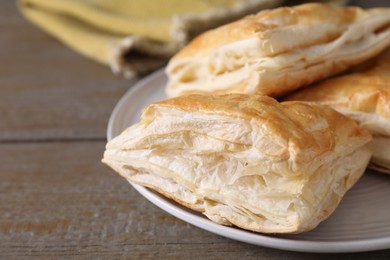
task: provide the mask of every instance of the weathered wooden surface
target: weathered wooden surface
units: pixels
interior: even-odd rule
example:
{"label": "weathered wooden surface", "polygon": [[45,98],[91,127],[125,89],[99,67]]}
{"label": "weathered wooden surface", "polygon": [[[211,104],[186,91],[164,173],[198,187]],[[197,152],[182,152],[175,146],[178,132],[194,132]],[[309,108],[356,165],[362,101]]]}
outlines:
{"label": "weathered wooden surface", "polygon": [[131,86],[131,82],[118,76],[114,76],[108,68],[80,56],[34,26],[25,20],[19,15],[14,1],[1,1],[0,10],[0,24],[1,28],[0,41],[0,78],[0,140],[78,138],[105,138],[107,120],[113,107],[123,93]]}
{"label": "weathered wooden surface", "polygon": [[353,254],[336,255],[295,253],[250,245],[223,238],[190,225],[173,217],[151,204],[128,185],[126,181],[100,162],[104,148],[107,120],[115,104],[132,83],[112,74],[109,69],[77,55],[26,21],[18,14],[13,1],[2,1],[0,11],[0,188],[0,259],[75,259],[109,259],[126,258],[141,259],[148,257],[162,259],[212,258],[221,259],[330,259],[390,259],[390,250]]}

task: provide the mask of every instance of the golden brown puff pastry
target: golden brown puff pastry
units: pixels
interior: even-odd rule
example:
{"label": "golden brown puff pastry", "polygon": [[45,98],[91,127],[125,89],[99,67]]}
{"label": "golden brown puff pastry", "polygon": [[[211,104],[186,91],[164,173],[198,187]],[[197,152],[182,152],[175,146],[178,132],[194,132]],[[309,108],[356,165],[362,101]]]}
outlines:
{"label": "golden brown puff pastry", "polygon": [[390,8],[380,8],[364,10],[357,7],[337,7],[316,3],[312,3],[291,7],[285,7],[262,11],[256,15],[248,16],[235,22],[204,33],[192,41],[171,59],[166,70],[169,79],[166,91],[169,97],[192,93],[259,93],[275,97],[279,97],[308,84],[335,74],[364,61],[380,52],[390,45]]}
{"label": "golden brown puff pastry", "polygon": [[287,100],[299,100],[319,102],[323,104],[327,104],[341,113],[357,121],[363,127],[373,134],[374,139],[369,145],[373,152],[370,167],[380,171],[390,173],[390,57],[384,57],[377,61],[372,67],[366,68],[366,70],[326,80],[311,87],[300,90],[284,99]]}
{"label": "golden brown puff pastry", "polygon": [[152,104],[144,110],[141,121],[126,130],[108,143],[102,161],[110,166],[129,181],[148,187],[194,210],[199,211],[215,222],[226,225],[233,225],[253,231],[269,233],[296,233],[311,230],[334,211],[344,194],[362,175],[368,163],[371,153],[364,145],[371,140],[370,134],[350,119],[325,106],[303,102],[291,102],[279,103],[272,98],[266,96],[239,94],[218,95],[189,95]]}

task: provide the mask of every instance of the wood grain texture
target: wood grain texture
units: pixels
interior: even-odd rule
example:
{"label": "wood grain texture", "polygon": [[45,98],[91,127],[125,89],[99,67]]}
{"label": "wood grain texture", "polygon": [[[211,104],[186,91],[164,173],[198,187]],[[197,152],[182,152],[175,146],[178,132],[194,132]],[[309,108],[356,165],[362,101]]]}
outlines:
{"label": "wood grain texture", "polygon": [[192,226],[166,213],[150,203],[140,195],[122,178],[100,162],[104,148],[107,120],[115,104],[132,83],[112,74],[109,69],[76,54],[23,19],[16,10],[15,1],[1,1],[0,16],[0,188],[0,259],[173,259],[330,259],[390,259],[390,250],[353,254],[328,255],[296,253],[249,245],[221,237]]}
{"label": "wood grain texture", "polygon": [[133,82],[113,75],[109,68],[89,60],[75,53],[27,21],[18,12],[14,1],[2,1],[0,11],[1,36],[0,43],[0,92],[0,140],[39,139],[74,138],[104,138],[108,119],[112,109],[118,100]]}

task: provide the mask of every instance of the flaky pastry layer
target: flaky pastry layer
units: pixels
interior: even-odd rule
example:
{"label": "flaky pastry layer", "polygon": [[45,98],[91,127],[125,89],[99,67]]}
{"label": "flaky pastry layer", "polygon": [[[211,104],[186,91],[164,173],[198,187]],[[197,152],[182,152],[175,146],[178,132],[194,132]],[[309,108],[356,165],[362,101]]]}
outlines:
{"label": "flaky pastry layer", "polygon": [[255,15],[249,16],[235,22],[204,33],[195,39],[171,59],[166,70],[169,79],[166,91],[169,96],[176,96],[193,93],[259,93],[275,97],[279,97],[311,83],[335,74],[364,61],[376,55],[390,45],[390,8],[380,8],[364,10],[357,7],[337,7],[315,3],[311,3],[292,7],[284,7],[260,12]]}
{"label": "flaky pastry layer", "polygon": [[[307,88],[300,90],[285,98],[285,100],[293,100],[310,101],[328,105],[335,109],[339,112],[357,121],[361,126],[365,128],[373,135],[374,139],[370,147],[373,151],[373,155],[370,167],[380,171],[390,173],[390,144],[388,140],[390,139],[390,58],[387,54],[377,60],[367,68],[361,71],[329,79]],[[388,155],[384,157],[384,151],[389,151]],[[389,148],[385,149],[385,144],[389,145]]]}
{"label": "flaky pastry layer", "polygon": [[108,143],[102,161],[110,166],[129,181],[148,187],[194,210],[201,212],[213,221],[226,225],[233,225],[258,232],[273,233],[296,233],[311,230],[334,211],[344,194],[362,175],[372,154],[364,145],[371,140],[371,135],[354,122],[328,107],[304,102],[290,102],[280,103],[269,97],[257,95],[231,94],[219,96],[193,95],[171,99],[152,104],[145,109],[140,122],[132,126]]}

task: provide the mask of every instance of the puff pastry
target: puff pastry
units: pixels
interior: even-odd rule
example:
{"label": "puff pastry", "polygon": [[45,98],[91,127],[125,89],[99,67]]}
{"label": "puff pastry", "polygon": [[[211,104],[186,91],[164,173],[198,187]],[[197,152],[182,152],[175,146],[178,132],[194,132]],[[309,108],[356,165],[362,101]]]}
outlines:
{"label": "puff pastry", "polygon": [[311,87],[303,89],[285,98],[285,100],[299,100],[319,102],[330,106],[345,115],[357,121],[360,125],[373,134],[373,141],[368,144],[373,152],[370,167],[381,172],[390,173],[390,56],[385,56],[377,60],[375,64],[362,71],[326,80]]}
{"label": "puff pastry", "polygon": [[259,93],[275,97],[279,97],[303,86],[335,74],[364,61],[376,55],[390,45],[390,8],[380,8],[363,10],[357,7],[338,7],[316,3],[312,3],[291,7],[285,7],[262,11],[256,15],[248,16],[235,22],[204,33],[192,41],[170,60],[166,70],[169,79],[166,91],[169,97],[193,93],[212,93],[216,94],[231,93]]}
{"label": "puff pastry", "polygon": [[269,233],[298,233],[312,229],[333,212],[348,189],[355,183],[365,170],[371,154],[364,145],[371,140],[370,134],[353,121],[326,106],[301,102],[286,102],[281,104],[268,96],[238,94],[218,95],[188,95],[152,104],[144,110],[141,121],[126,130],[108,143],[102,161],[110,166],[129,181],[148,187],[194,210],[199,211],[215,222],[226,225],[233,225],[253,231]]}

